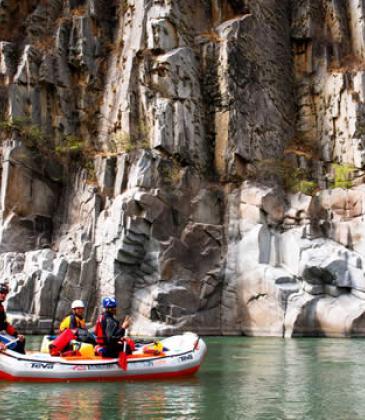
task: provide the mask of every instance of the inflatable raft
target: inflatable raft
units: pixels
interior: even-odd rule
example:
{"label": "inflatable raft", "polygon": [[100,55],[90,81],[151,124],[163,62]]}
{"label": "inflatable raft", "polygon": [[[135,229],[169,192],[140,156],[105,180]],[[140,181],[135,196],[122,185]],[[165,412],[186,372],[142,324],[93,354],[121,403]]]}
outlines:
{"label": "inflatable raft", "polygon": [[200,367],[207,350],[206,345],[203,340],[193,333],[185,333],[181,335],[174,336],[161,340],[164,351],[157,355],[146,354],[141,347],[127,357],[127,370],[122,369],[118,363],[118,359],[110,359],[98,357],[54,357],[41,352],[30,352],[25,355],[20,354],[8,349],[0,353],[0,380],[39,382],[66,382],[89,381],[108,381],[160,379],[177,377],[194,374]]}

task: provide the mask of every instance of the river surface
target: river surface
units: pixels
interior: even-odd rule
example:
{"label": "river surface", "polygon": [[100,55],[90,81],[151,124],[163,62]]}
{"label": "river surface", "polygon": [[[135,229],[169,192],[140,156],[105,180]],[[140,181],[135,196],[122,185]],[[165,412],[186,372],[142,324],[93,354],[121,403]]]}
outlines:
{"label": "river surface", "polygon": [[[193,377],[178,380],[110,383],[36,384],[25,384],[0,382],[0,419],[40,419],[44,420],[93,419],[219,419],[365,419],[365,403],[363,399],[365,383],[365,339],[333,339],[315,338],[291,339],[232,337],[210,337],[206,339],[208,347],[208,354],[200,371]],[[39,345],[40,339],[32,336],[28,341],[28,347]]]}

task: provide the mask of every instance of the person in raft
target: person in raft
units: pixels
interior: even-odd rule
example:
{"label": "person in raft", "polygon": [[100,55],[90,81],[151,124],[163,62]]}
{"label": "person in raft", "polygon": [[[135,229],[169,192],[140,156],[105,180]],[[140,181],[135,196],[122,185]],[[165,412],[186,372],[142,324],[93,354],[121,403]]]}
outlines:
{"label": "person in raft", "polygon": [[92,334],[89,333],[84,318],[85,305],[82,300],[74,300],[71,305],[71,313],[63,319],[59,327],[59,336],[53,337],[53,341],[49,345],[49,351],[52,356],[76,356],[81,354],[78,351],[73,349],[73,340],[76,340],[80,342],[95,344],[95,339]]}
{"label": "person in raft", "polygon": [[[16,344],[14,344],[14,348],[12,345],[11,349],[19,353],[25,354],[25,336],[18,334],[17,330],[7,321],[6,313],[3,304],[9,292],[9,288],[7,284],[1,282],[0,287],[0,333],[3,331],[9,335],[17,339]],[[7,348],[5,343],[0,342],[0,351],[4,350]]]}
{"label": "person in raft", "polygon": [[72,313],[64,318],[59,327],[60,332],[62,332],[67,328],[76,329],[74,328],[86,329],[86,325],[85,321],[83,317],[84,316],[85,306],[82,300],[76,300],[72,302],[71,307]]}
{"label": "person in raft", "polygon": [[96,354],[100,356],[113,358],[118,357],[120,352],[124,351],[124,339],[127,343],[126,350],[126,354],[131,354],[134,346],[133,341],[127,338],[124,338],[126,330],[129,326],[130,322],[129,316],[126,316],[122,322],[120,322],[115,318],[117,307],[117,300],[113,297],[107,297],[103,299],[102,304],[104,310],[102,314],[98,317],[95,328],[96,344],[95,350]]}
{"label": "person in raft", "polygon": [[82,300],[74,300],[71,305],[72,313],[64,318],[59,327],[59,332],[61,333],[68,329],[75,330],[75,334],[78,340],[82,342],[90,343],[95,344],[94,338],[88,331],[84,317],[85,305]]}

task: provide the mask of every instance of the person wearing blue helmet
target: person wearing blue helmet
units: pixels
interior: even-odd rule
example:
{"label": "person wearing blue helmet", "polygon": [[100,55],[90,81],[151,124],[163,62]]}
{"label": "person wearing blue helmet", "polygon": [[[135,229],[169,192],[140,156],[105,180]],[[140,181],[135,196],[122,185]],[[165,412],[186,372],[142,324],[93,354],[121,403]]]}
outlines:
{"label": "person wearing blue helmet", "polygon": [[[113,297],[107,297],[102,300],[103,313],[98,317],[95,328],[95,333],[97,346],[96,347],[96,353],[104,357],[112,357],[110,358],[118,357],[119,353],[124,349],[123,339],[126,330],[129,326],[130,322],[129,316],[126,316],[122,322],[120,322],[115,318],[117,307],[117,300]],[[127,345],[127,352],[131,352]]]}

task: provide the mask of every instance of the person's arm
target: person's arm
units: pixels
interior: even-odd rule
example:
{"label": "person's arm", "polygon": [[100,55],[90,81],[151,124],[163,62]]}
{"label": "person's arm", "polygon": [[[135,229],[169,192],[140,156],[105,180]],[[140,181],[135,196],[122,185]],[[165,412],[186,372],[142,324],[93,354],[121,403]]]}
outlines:
{"label": "person's arm", "polygon": [[5,331],[7,327],[7,323],[8,324],[5,319],[1,321],[0,322],[0,331]]}
{"label": "person's arm", "polygon": [[105,340],[106,344],[110,344],[118,342],[124,335],[125,333],[125,329],[123,328],[119,328],[118,321],[117,321],[111,317],[107,317],[104,321],[105,323],[103,328],[104,332]]}
{"label": "person's arm", "polygon": [[117,341],[121,339],[123,336],[124,338],[125,333],[125,329],[123,328],[117,328],[114,333],[114,334],[113,338]]}
{"label": "person's arm", "polygon": [[66,316],[68,317],[64,318],[59,327],[59,331],[62,332],[66,329],[69,328],[70,328],[70,316]]}
{"label": "person's arm", "polygon": [[5,330],[8,334],[14,337],[19,339],[20,342],[22,342],[26,339],[25,338],[23,335],[19,334],[17,330],[12,325],[7,322],[6,321],[7,326]]}
{"label": "person's arm", "polygon": [[5,310],[1,302],[0,305],[0,331],[1,331],[5,330],[7,325],[6,318]]}
{"label": "person's arm", "polygon": [[130,317],[127,315],[124,319],[124,320],[119,323],[117,328],[114,334],[115,337],[119,340],[126,335],[124,334],[129,327],[130,323]]}
{"label": "person's arm", "polygon": [[107,344],[109,344],[117,342],[122,332],[120,331],[119,331],[117,322],[113,318],[109,317],[104,321],[106,322],[104,331],[105,333],[105,340]]}
{"label": "person's arm", "polygon": [[12,325],[7,322],[5,323],[7,324],[5,330],[9,335],[10,335],[14,337],[18,337],[18,333],[16,329]]}

